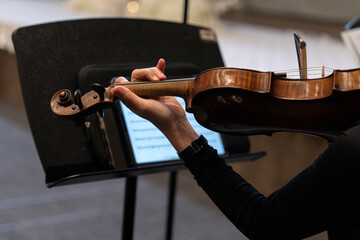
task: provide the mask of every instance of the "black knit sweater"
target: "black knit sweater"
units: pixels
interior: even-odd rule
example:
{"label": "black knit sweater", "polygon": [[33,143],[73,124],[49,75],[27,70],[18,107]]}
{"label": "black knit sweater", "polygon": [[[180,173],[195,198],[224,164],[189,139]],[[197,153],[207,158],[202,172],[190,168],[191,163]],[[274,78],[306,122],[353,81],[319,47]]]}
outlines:
{"label": "black knit sweater", "polygon": [[225,215],[241,232],[251,239],[302,239],[321,232],[327,230],[329,239],[360,239],[360,201],[359,197],[360,169],[360,124],[340,135],[318,159],[310,166],[304,170],[283,187],[266,198],[255,189],[220,158],[217,153],[211,146],[207,145],[198,153],[183,157],[185,164],[194,176],[197,182]]}

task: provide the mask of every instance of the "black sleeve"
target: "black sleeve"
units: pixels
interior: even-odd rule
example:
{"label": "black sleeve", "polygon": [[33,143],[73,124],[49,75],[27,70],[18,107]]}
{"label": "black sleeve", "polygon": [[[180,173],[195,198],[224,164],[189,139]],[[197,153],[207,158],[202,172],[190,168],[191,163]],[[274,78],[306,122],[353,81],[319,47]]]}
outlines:
{"label": "black sleeve", "polygon": [[349,210],[349,199],[359,181],[358,173],[360,159],[360,125],[344,133],[312,164],[279,190],[266,197],[258,192],[218,156],[216,150],[207,145],[198,153],[183,159],[186,165],[194,176],[198,183],[220,209],[238,229],[250,239],[302,239],[328,229],[332,225],[336,225],[338,220],[343,218],[343,210]]}

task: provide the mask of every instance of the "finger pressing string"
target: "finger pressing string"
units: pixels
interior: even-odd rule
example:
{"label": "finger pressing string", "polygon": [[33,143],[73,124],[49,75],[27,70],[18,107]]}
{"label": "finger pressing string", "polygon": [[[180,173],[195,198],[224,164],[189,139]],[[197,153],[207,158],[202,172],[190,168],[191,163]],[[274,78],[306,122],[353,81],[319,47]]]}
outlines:
{"label": "finger pressing string", "polygon": [[127,83],[130,81],[128,80],[124,77],[115,77],[112,79],[114,83]]}
{"label": "finger pressing string", "polygon": [[147,75],[148,79],[150,79],[156,81],[161,80],[165,80],[166,78],[166,77],[163,72],[159,69],[155,67],[154,67],[149,70],[152,70],[148,72],[148,77]]}
{"label": "finger pressing string", "polygon": [[157,67],[163,74],[165,71],[165,60],[162,58],[161,57],[158,61],[156,68]]}

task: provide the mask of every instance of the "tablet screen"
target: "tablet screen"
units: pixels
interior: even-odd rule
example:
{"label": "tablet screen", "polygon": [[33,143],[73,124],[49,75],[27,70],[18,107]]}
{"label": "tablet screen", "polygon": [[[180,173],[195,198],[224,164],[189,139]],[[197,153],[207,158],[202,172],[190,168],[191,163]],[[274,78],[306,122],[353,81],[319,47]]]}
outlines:
{"label": "tablet screen", "polygon": [[[177,160],[179,159],[176,151],[164,135],[150,122],[136,115],[121,102],[121,108],[130,141],[136,164],[141,164],[166,161]],[[188,120],[199,135],[203,134],[210,144],[216,149],[220,155],[225,154],[225,149],[220,134],[207,129],[198,124],[192,114],[186,113]],[[185,108],[185,101],[181,98],[177,98],[181,105]]]}

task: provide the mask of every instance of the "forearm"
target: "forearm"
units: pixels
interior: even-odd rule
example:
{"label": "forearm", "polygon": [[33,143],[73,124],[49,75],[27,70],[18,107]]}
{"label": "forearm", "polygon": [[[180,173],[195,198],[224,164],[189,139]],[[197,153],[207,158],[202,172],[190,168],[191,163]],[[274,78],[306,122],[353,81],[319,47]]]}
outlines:
{"label": "forearm", "polygon": [[199,153],[183,158],[185,164],[194,176],[198,183],[219,208],[240,231],[251,239],[262,239],[266,237],[274,236],[278,239],[296,239],[305,237],[325,229],[321,218],[326,218],[325,211],[325,204],[318,199],[322,200],[327,197],[321,189],[322,187],[313,171],[309,168],[287,185],[267,198],[263,196],[221,159],[213,149],[207,145]]}
{"label": "forearm", "polygon": [[[199,153],[188,156],[182,157],[186,166],[193,175],[198,184],[207,194],[218,207],[237,228],[244,234],[250,238],[252,234],[251,231],[252,229],[251,222],[244,212],[250,210],[249,202],[250,196],[253,194],[262,197],[262,195],[257,193],[257,191],[240,176],[233,171],[231,167],[226,164],[223,159],[219,158],[216,151],[208,145],[206,145]],[[244,193],[241,199],[235,199],[235,204],[232,202],[234,201],[233,194],[238,190]]]}
{"label": "forearm", "polygon": [[157,126],[164,134],[179,154],[181,152],[191,144],[195,139],[199,138],[199,136],[188,121],[186,119],[184,120],[180,120],[172,123],[165,126]]}

